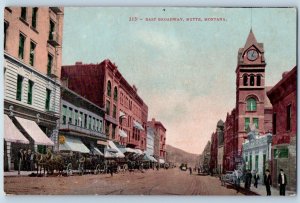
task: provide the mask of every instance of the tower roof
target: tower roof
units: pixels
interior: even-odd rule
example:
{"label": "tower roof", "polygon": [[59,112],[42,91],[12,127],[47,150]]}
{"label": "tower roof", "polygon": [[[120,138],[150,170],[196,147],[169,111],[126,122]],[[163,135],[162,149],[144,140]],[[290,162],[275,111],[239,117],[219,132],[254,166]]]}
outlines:
{"label": "tower roof", "polygon": [[253,45],[257,48],[262,52],[263,52],[262,48],[263,48],[261,43],[258,43],[252,30],[252,27],[247,38],[247,41],[246,42],[243,50],[245,51]]}

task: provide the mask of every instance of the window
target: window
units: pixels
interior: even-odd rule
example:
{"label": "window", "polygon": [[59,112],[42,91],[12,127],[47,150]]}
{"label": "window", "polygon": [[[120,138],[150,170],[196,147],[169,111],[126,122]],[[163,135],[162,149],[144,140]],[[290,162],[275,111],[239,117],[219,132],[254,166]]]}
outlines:
{"label": "window", "polygon": [[4,49],[6,49],[6,46],[7,32],[9,24],[8,22],[4,21]]}
{"label": "window", "polygon": [[106,114],[109,115],[110,115],[110,101],[107,100],[106,103]]}
{"label": "window", "polygon": [[87,128],[87,114],[84,114],[84,128]]}
{"label": "window", "polygon": [[50,21],[49,36],[48,40],[49,39],[50,40],[54,40],[55,28],[55,24],[51,19]]}
{"label": "window", "polygon": [[77,126],[79,124],[78,121],[78,110],[75,110],[75,125]]}
{"label": "window", "polygon": [[246,118],[245,119],[245,129],[246,131],[250,123],[250,118],[248,117]]}
{"label": "window", "polygon": [[103,124],[101,119],[99,122],[99,132],[102,132]]}
{"label": "window", "polygon": [[254,75],[250,75],[250,86],[254,86]]}
{"label": "window", "polygon": [[248,169],[248,156],[246,155],[245,157],[246,169],[247,171]]}
{"label": "window", "polygon": [[256,128],[259,129],[259,118],[253,118],[253,124],[255,124]]}
{"label": "window", "polygon": [[21,18],[25,20],[26,20],[27,16],[27,11],[26,7],[21,7]]}
{"label": "window", "polygon": [[267,170],[266,169],[266,154],[263,154],[263,171]]}
{"label": "window", "polygon": [[17,91],[16,100],[21,101],[22,99],[22,89],[23,77],[19,75],[18,74],[17,81]]}
{"label": "window", "polygon": [[83,112],[80,112],[79,122],[79,126],[82,127],[83,127],[82,122],[83,124]]}
{"label": "window", "polygon": [[20,59],[24,59],[24,46],[26,37],[22,34],[20,32],[19,39],[19,48],[18,55]]}
{"label": "window", "polygon": [[33,83],[34,85],[33,81],[29,80],[28,83],[28,94],[27,103],[31,105],[32,103],[33,88]]}
{"label": "window", "polygon": [[243,84],[244,86],[248,86],[248,77],[249,76],[245,75],[243,77]]}
{"label": "window", "polygon": [[255,170],[258,171],[258,166],[259,156],[257,155],[255,155]]}
{"label": "window", "polygon": [[111,83],[112,82],[108,81],[107,86],[107,96],[111,96]]}
{"label": "window", "polygon": [[105,130],[106,135],[109,136],[109,133],[110,123],[106,123]]}
{"label": "window", "polygon": [[112,128],[112,139],[115,139],[115,132],[116,126],[113,125]]}
{"label": "window", "polygon": [[51,75],[52,71],[53,61],[53,56],[49,54],[48,55],[47,71],[47,75]]}
{"label": "window", "polygon": [[69,122],[67,123],[72,124],[73,110],[70,106],[69,108],[69,113],[68,114],[69,118]]}
{"label": "window", "polygon": [[50,102],[51,94],[51,90],[47,89],[46,90],[46,101],[45,108],[46,110],[50,110]]}
{"label": "window", "polygon": [[96,129],[94,130],[99,131],[99,119],[96,119]]}
{"label": "window", "polygon": [[249,170],[252,171],[252,155],[251,153],[249,159],[250,157],[250,161]]}
{"label": "window", "polygon": [[88,118],[88,128],[91,129],[92,125],[92,119],[90,115]]}
{"label": "window", "polygon": [[63,105],[62,112],[63,117],[62,118],[62,123],[65,124],[66,124],[67,112],[67,106]]}
{"label": "window", "polygon": [[92,124],[93,128],[92,126],[93,130],[97,130],[96,129],[95,125],[96,126],[95,118],[93,118],[93,126]]}
{"label": "window", "polygon": [[113,105],[113,118],[116,118],[116,105]]}
{"label": "window", "polygon": [[255,99],[251,97],[251,99],[250,97],[247,101],[247,110],[250,111],[256,111],[256,107],[257,109],[256,104],[256,100]]}
{"label": "window", "polygon": [[287,106],[286,109],[286,130],[289,131],[291,130],[291,104]]}
{"label": "window", "polygon": [[257,82],[256,80],[257,86],[261,86],[261,76],[259,75],[257,75]]}
{"label": "window", "polygon": [[36,28],[36,27],[37,23],[36,25],[37,19],[37,14],[38,8],[36,7],[35,6],[32,10],[32,27],[35,28]]}
{"label": "window", "polygon": [[30,57],[29,62],[31,66],[34,66],[34,62],[35,50],[36,44],[35,43],[31,41],[30,44]]}
{"label": "window", "polygon": [[276,123],[277,117],[276,119],[277,115],[276,113],[273,113],[272,125],[273,125],[272,129],[273,131],[273,135],[276,135],[276,131],[277,131],[276,127]]}
{"label": "window", "polygon": [[115,87],[114,90],[114,100],[117,101],[118,101],[118,94],[117,87]]}

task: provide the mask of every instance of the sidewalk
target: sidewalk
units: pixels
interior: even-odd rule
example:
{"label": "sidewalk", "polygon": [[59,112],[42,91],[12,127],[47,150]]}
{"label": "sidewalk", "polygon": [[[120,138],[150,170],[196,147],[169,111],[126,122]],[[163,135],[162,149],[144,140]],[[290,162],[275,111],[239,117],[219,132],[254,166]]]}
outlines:
{"label": "sidewalk", "polygon": [[32,173],[36,173],[36,171],[20,171],[20,175],[18,175],[18,171],[11,171],[7,172],[8,171],[4,172],[3,171],[4,177],[11,176],[28,176]]}
{"label": "sidewalk", "polygon": [[[267,196],[266,187],[264,185],[260,184],[259,183],[257,188],[256,189],[252,183],[251,186],[250,190],[253,192],[257,193],[259,195],[263,196]],[[279,189],[275,188],[276,187],[271,187],[271,196],[279,196]],[[296,192],[294,191],[290,191],[286,190],[286,196],[295,196],[296,194]],[[243,188],[244,184],[244,183],[242,183],[241,185]]]}

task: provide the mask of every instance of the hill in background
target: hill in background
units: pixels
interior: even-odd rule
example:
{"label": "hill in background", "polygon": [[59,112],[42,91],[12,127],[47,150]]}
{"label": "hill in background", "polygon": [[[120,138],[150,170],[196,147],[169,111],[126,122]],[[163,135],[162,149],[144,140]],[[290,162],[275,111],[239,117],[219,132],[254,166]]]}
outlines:
{"label": "hill in background", "polygon": [[187,166],[195,167],[199,162],[199,155],[197,154],[193,154],[172,146],[170,145],[166,145],[167,156],[167,160],[168,162],[172,162],[176,164],[178,166],[180,166],[181,163],[186,163],[189,165]]}

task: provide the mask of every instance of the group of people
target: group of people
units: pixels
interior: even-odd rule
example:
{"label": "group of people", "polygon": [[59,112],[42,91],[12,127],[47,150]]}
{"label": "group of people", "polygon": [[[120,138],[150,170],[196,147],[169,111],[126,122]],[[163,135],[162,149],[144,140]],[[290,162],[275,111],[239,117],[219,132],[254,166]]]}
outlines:
{"label": "group of people", "polygon": [[[256,171],[253,177],[249,169],[246,173],[245,176],[245,189],[247,189],[249,190],[251,186],[252,178],[254,179],[254,187],[256,187],[257,189],[258,184],[258,180],[260,179],[259,175]],[[285,192],[287,183],[287,177],[283,170],[284,169],[280,169],[280,173],[278,176],[278,183],[280,194],[281,196],[285,196]],[[264,175],[264,179],[263,179],[265,187],[266,187],[267,195],[267,196],[271,196],[272,177],[271,176],[269,168],[268,170],[267,168]]]}
{"label": "group of people", "polygon": [[18,152],[18,174],[20,174],[20,171],[31,171],[35,170],[35,162],[36,156],[34,152],[29,149],[28,150],[24,149],[20,149]]}

